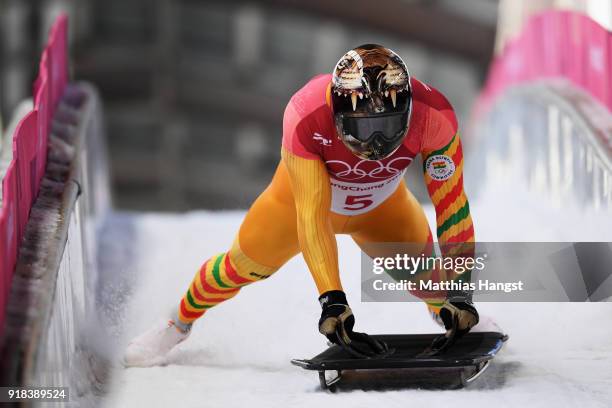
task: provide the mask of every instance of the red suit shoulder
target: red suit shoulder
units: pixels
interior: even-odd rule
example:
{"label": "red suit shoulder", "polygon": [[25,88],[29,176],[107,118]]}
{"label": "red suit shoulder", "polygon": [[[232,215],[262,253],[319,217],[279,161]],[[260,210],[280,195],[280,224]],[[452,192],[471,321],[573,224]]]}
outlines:
{"label": "red suit shoulder", "polygon": [[423,121],[420,125],[422,136],[420,150],[425,151],[438,149],[447,145],[458,131],[458,124],[454,109],[449,101],[441,92],[434,88],[415,78],[411,78],[411,82],[413,93],[413,113],[417,116],[422,116],[422,118],[415,118],[416,122]]}
{"label": "red suit shoulder", "polygon": [[285,110],[283,120],[283,147],[292,153],[305,158],[315,158],[320,156],[321,141],[322,135],[330,136],[334,133],[332,112],[326,101],[327,88],[331,85],[332,74],[322,74],[314,77],[292,96]]}

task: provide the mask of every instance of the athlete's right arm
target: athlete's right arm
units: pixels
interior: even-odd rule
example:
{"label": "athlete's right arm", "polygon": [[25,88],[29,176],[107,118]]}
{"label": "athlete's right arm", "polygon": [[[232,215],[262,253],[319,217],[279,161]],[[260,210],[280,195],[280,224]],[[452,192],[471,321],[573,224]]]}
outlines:
{"label": "athlete's right arm", "polygon": [[338,264],[337,245],[330,218],[331,190],[328,172],[323,162],[318,158],[304,158],[292,153],[283,146],[281,154],[283,161],[288,170],[291,186],[294,196],[297,215],[297,230],[301,250],[320,294],[335,290],[342,290],[339,274]]}

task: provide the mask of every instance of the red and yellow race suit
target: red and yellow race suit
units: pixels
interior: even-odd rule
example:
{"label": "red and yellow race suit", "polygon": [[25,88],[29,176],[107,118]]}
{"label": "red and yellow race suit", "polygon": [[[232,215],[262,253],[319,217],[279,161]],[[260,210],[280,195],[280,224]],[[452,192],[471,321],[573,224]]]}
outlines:
{"label": "red and yellow race suit", "polygon": [[[331,75],[320,75],[310,81],[292,97],[285,111],[283,120],[282,159],[269,186],[256,200],[248,212],[230,250],[208,259],[196,275],[180,304],[178,316],[181,323],[187,324],[202,316],[208,309],[236,295],[240,287],[269,277],[291,258],[301,251],[320,294],[332,290],[342,290],[339,273],[336,234],[348,234],[368,254],[368,243],[392,242],[427,243],[433,241],[430,229],[422,208],[406,186],[403,177],[406,169],[418,154],[422,154],[425,183],[436,211],[437,235],[440,243],[474,242],[474,230],[463,185],[463,158],[455,114],[450,104],[440,92],[412,77],[413,107],[408,133],[402,146],[388,158],[376,161],[360,159],[351,153],[337,136],[329,101]],[[441,298],[426,298],[426,302],[434,309],[443,303]]]}

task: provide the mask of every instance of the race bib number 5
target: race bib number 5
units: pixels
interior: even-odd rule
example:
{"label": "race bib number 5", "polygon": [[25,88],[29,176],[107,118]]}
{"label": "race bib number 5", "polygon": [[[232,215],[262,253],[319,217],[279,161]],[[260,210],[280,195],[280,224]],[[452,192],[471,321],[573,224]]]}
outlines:
{"label": "race bib number 5", "polygon": [[361,210],[370,206],[375,202],[371,199],[373,196],[373,194],[365,194],[363,195],[350,195],[346,196],[345,205],[343,208],[346,210],[352,211]]}
{"label": "race bib number 5", "polygon": [[331,177],[332,197],[332,211],[339,214],[350,215],[358,215],[369,211],[375,208],[390,196],[396,190],[403,176],[404,172],[402,172],[388,179],[369,183],[359,183],[340,181]]}

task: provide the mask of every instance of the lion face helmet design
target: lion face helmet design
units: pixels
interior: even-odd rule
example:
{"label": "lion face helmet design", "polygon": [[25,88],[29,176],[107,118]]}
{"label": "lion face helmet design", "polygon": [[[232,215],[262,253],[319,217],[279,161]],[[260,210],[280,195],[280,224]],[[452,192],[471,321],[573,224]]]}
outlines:
{"label": "lion face helmet design", "polygon": [[401,145],[407,134],[412,107],[412,92],[409,73],[402,59],[390,49],[374,44],[366,44],[349,51],[339,60],[334,69],[331,88],[331,104],[338,136],[347,148],[358,157],[369,160],[381,160],[393,154]]}

